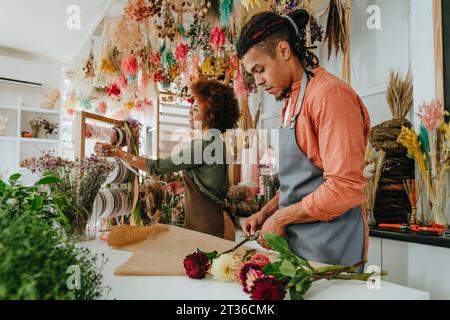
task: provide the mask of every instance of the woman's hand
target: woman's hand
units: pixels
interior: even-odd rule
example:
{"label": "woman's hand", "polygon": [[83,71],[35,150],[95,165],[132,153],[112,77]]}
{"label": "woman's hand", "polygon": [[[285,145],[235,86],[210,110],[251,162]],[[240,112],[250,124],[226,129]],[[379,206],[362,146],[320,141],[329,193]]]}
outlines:
{"label": "woman's hand", "polygon": [[183,183],[179,182],[175,182],[167,184],[166,189],[168,193],[172,196],[181,194],[181,193],[185,192],[185,187]]}
{"label": "woman's hand", "polygon": [[113,146],[109,144],[97,142],[94,147],[94,151],[97,156],[102,157],[119,157],[119,155],[118,148]]}

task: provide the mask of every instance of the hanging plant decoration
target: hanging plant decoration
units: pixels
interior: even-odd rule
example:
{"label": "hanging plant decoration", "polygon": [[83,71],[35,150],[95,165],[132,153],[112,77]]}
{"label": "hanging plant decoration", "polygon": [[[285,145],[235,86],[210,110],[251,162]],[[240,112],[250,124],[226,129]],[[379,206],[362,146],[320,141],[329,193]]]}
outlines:
{"label": "hanging plant decoration", "polygon": [[220,54],[222,47],[225,43],[226,41],[226,37],[224,32],[220,27],[216,27],[211,31],[210,38],[210,44],[211,46],[218,55]]}
{"label": "hanging plant decoration", "polygon": [[233,12],[234,2],[234,0],[221,0],[219,9],[220,11],[220,26],[223,28],[227,28],[229,25],[231,16]]}
{"label": "hanging plant decoration", "polygon": [[111,62],[108,56],[109,55],[108,53],[101,59],[100,71],[105,73],[108,74],[112,75],[116,73],[116,70],[114,66]]}
{"label": "hanging plant decoration", "polygon": [[166,47],[163,52],[161,59],[161,61],[165,69],[169,69],[170,68],[174,65],[176,64],[176,60],[171,50]]}
{"label": "hanging plant decoration", "polygon": [[193,23],[190,25],[189,30],[187,36],[190,42],[189,50],[194,51],[201,50],[206,51],[210,51],[211,49],[209,40],[210,38],[211,28],[209,24],[204,23],[197,19],[195,19]]}
{"label": "hanging plant decoration", "polygon": [[322,27],[314,16],[311,16],[310,19],[309,23],[310,37],[310,43],[307,42],[307,35],[306,28],[301,30],[300,33],[300,37],[305,44],[309,45],[313,45],[317,42],[322,42],[323,40],[323,29]]}
{"label": "hanging plant decoration", "polygon": [[92,50],[91,51],[84,67],[83,68],[84,75],[86,79],[91,79],[95,77],[94,64],[93,66],[94,60],[94,56]]}
{"label": "hanging plant decoration", "polygon": [[125,18],[127,17],[122,17],[117,21],[116,27],[112,36],[111,40],[115,45],[119,51],[123,53],[127,53],[133,51],[138,52],[140,48],[144,48],[144,41],[145,37],[142,33],[138,23],[136,21]]}
{"label": "hanging plant decoration", "polygon": [[345,27],[345,9],[340,0],[330,0],[330,4],[328,8],[328,17],[326,30],[325,35],[325,41],[328,47],[328,59],[330,59],[332,51],[334,50],[337,56],[341,51],[344,52],[347,45],[345,36],[346,32]]}
{"label": "hanging plant decoration", "polygon": [[211,56],[207,56],[204,60],[204,61],[200,69],[201,71],[202,76],[209,79],[214,77],[215,73],[215,70],[213,62],[213,57]]}
{"label": "hanging plant decoration", "polygon": [[241,1],[242,6],[247,10],[245,11],[249,11],[257,7],[260,7],[260,0],[241,0]]}
{"label": "hanging plant decoration", "polygon": [[137,74],[138,66],[138,62],[134,54],[132,53],[131,53],[123,57],[121,65],[121,70],[123,74],[129,76],[129,75],[134,76]]}
{"label": "hanging plant decoration", "polygon": [[106,89],[107,96],[113,96],[117,98],[119,98],[121,91],[119,87],[116,83],[115,83]]}
{"label": "hanging plant decoration", "polygon": [[175,52],[175,57],[178,63],[185,63],[187,59],[188,53],[188,49],[189,49],[188,45],[181,43],[176,47]]}
{"label": "hanging plant decoration", "polygon": [[[166,6],[164,10],[164,16],[162,20],[162,23],[157,23],[156,28],[158,32],[158,38],[163,39],[168,39],[172,41],[174,40],[179,31],[179,27],[176,23],[169,5],[167,3]],[[160,11],[157,16],[162,16]]]}
{"label": "hanging plant decoration", "polygon": [[141,23],[145,21],[150,17],[156,14],[161,10],[162,0],[153,0],[148,1],[142,0],[130,0],[128,4],[125,8],[125,15],[127,18],[135,21]]}

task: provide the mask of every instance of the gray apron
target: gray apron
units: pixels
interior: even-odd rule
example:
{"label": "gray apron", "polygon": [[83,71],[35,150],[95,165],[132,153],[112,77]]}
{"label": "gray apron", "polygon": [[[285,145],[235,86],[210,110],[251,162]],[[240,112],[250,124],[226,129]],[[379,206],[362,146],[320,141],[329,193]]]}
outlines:
{"label": "gray apron", "polygon": [[[291,250],[300,257],[308,260],[335,265],[353,265],[364,260],[365,236],[365,225],[362,208],[358,206],[349,210],[338,218],[329,222],[316,222],[308,224],[299,224],[291,225],[286,228],[285,236]],[[301,111],[308,80],[305,72],[299,97],[299,106],[289,125],[280,129],[279,140],[279,151],[282,158],[279,163],[280,196],[279,207],[284,208],[299,202],[320,187],[325,181],[323,174],[323,170],[310,161],[298,146],[296,136],[296,123]]]}

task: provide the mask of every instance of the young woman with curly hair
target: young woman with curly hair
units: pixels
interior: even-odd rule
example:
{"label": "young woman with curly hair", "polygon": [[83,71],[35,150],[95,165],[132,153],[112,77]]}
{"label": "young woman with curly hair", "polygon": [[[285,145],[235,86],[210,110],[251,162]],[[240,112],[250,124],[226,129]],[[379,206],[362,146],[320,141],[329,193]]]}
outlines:
{"label": "young woman with curly hair", "polygon": [[165,159],[153,160],[134,156],[108,144],[97,143],[95,149],[97,153],[121,159],[126,161],[135,168],[147,171],[153,175],[162,175],[174,172],[183,171],[184,185],[172,184],[168,187],[169,193],[176,193],[185,192],[185,228],[229,239],[234,241],[235,233],[234,226],[229,216],[224,210],[224,201],[228,191],[228,168],[226,158],[226,150],[222,135],[226,130],[236,128],[240,115],[238,103],[232,88],[217,81],[205,81],[201,80],[191,85],[191,91],[194,99],[189,114],[190,127],[201,133],[200,139],[195,137],[187,147]]}

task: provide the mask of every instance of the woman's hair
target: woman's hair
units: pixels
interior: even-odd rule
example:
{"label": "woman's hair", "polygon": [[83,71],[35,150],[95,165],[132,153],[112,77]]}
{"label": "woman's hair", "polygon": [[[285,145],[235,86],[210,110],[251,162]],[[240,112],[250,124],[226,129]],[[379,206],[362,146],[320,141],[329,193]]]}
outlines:
{"label": "woman's hair", "polygon": [[205,111],[203,120],[208,128],[220,130],[223,134],[227,129],[233,129],[236,127],[240,117],[240,113],[238,101],[234,93],[234,90],[230,87],[217,81],[207,80],[201,80],[191,85],[191,91],[195,99],[206,105],[207,109]]}
{"label": "woman's hair", "polygon": [[[310,17],[307,11],[299,9],[291,12],[288,16],[281,16],[272,12],[262,12],[255,15],[251,19],[242,29],[237,45],[237,54],[240,60],[253,47],[263,51],[272,57],[275,57],[277,45],[280,41],[284,41],[288,42],[294,54],[302,64],[305,69],[313,69],[319,66],[319,60],[316,55],[307,49],[303,40],[301,40],[300,33],[308,24]],[[296,24],[297,30],[292,23],[291,19]]]}

